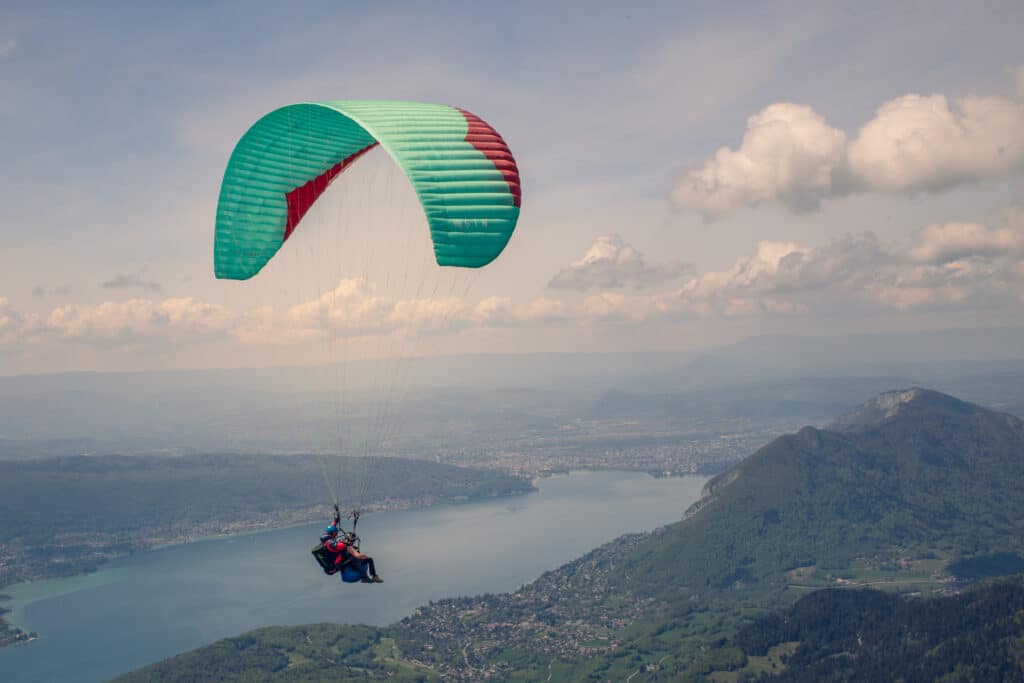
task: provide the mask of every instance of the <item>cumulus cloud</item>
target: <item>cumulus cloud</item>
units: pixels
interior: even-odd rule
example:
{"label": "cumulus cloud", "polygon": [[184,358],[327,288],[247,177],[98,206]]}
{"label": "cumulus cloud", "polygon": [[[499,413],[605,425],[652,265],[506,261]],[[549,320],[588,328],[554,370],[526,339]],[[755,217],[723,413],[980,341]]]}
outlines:
{"label": "cumulus cloud", "polygon": [[56,308],[44,320],[44,329],[58,340],[95,345],[120,347],[159,341],[177,343],[186,343],[227,336],[236,316],[224,307],[187,298],[170,298],[160,302],[138,299],[116,302],[107,302],[94,306],[69,305]]}
{"label": "cumulus cloud", "polygon": [[975,223],[946,223],[926,226],[915,233],[910,247],[903,255],[902,267],[885,278],[880,279],[871,290],[880,303],[902,309],[918,307],[970,303],[982,306],[1009,300],[1024,301],[1024,224],[1011,221],[1006,225],[998,228]]}
{"label": "cumulus cloud", "polygon": [[495,327],[508,326],[523,323],[546,323],[562,321],[574,317],[573,306],[560,300],[544,297],[540,297],[525,303],[516,304],[509,297],[488,297],[479,302],[469,314],[469,321],[480,326]]}
{"label": "cumulus cloud", "polygon": [[161,285],[157,282],[143,279],[142,275],[119,274],[109,280],[102,282],[100,286],[107,289],[139,289],[156,292],[161,290]]}
{"label": "cumulus cloud", "polygon": [[294,330],[307,331],[311,333],[321,332],[341,335],[360,334],[383,330],[392,304],[378,297],[369,283],[363,278],[347,278],[341,280],[337,287],[324,293],[317,299],[294,306],[287,312],[286,323]]}
{"label": "cumulus cloud", "polygon": [[551,322],[570,319],[572,315],[572,308],[563,301],[544,297],[540,297],[524,304],[515,307],[515,314],[519,320],[529,322]]}
{"label": "cumulus cloud", "polygon": [[586,296],[580,301],[567,301],[546,297],[539,297],[524,303],[514,303],[511,299],[503,297],[491,297],[483,300],[474,307],[468,316],[467,323],[485,327],[500,327],[520,325],[539,325],[569,322],[610,322],[647,319],[654,316],[661,294],[626,294],[619,292],[603,292]]}
{"label": "cumulus cloud", "polygon": [[457,326],[461,326],[465,319],[464,313],[466,306],[460,298],[441,298],[413,299],[396,302],[388,317],[388,322],[397,327],[408,328],[417,328],[429,331],[441,331]]}
{"label": "cumulus cloud", "polygon": [[736,150],[723,147],[700,169],[688,171],[678,177],[671,194],[672,201],[679,207],[694,209],[709,218],[722,215],[742,206],[751,206],[770,201],[778,201],[800,211],[816,208],[821,198],[833,192],[836,174],[842,166],[846,142],[846,134],[829,126],[822,117],[809,107],[788,103],[772,104],[749,119],[741,144]]}
{"label": "cumulus cloud", "polygon": [[549,287],[556,289],[582,291],[593,289],[611,289],[627,287],[639,288],[659,283],[681,275],[692,267],[678,262],[656,265],[647,264],[642,254],[617,234],[597,237],[584,256],[558,272],[549,283]]}
{"label": "cumulus cloud", "polygon": [[875,269],[891,261],[893,257],[871,231],[844,236],[823,246],[812,248],[790,243],[764,241],[760,242],[754,255],[740,258],[728,270],[706,273],[687,282],[679,292],[683,298],[696,301],[721,300],[725,301],[756,295],[772,295],[816,291],[825,288],[843,287],[850,290],[859,287],[872,278]]}
{"label": "cumulus cloud", "polygon": [[281,321],[273,321],[270,312],[260,318],[260,328],[277,327],[275,333],[283,339],[305,339],[328,336],[343,337],[355,337],[416,330],[434,332],[453,329],[464,324],[473,316],[467,315],[465,302],[458,298],[422,298],[393,301],[377,295],[373,286],[363,278],[345,278],[336,287],[322,294],[319,298],[291,307]]}
{"label": "cumulus cloud", "polygon": [[695,210],[710,220],[743,207],[775,202],[799,211],[817,208],[822,199],[863,192],[908,193],[943,190],[960,184],[1019,173],[1024,169],[1024,102],[1002,97],[969,96],[950,102],[945,96],[909,94],[884,103],[851,140],[809,107],[788,103],[773,104],[750,118],[738,149],[721,148],[701,168],[687,170],[676,179],[670,198],[677,207]]}
{"label": "cumulus cloud", "polygon": [[480,301],[473,309],[472,314],[475,320],[483,325],[494,326],[499,326],[507,323],[513,319],[513,303],[511,299],[507,297],[503,297],[491,296]]}
{"label": "cumulus cloud", "polygon": [[945,263],[973,257],[988,257],[1024,255],[1024,230],[1014,227],[994,228],[975,223],[947,223],[926,226],[917,232],[909,255],[913,261],[924,263]]}
{"label": "cumulus cloud", "polygon": [[[23,314],[0,297],[0,344],[7,348],[31,341],[75,343],[118,350],[209,342],[236,342],[247,345],[300,343],[335,337],[382,337],[386,335],[454,333],[464,329],[567,324],[633,324],[694,318],[804,315],[822,312],[934,309],[960,306],[983,307],[1024,304],[1024,219],[1013,213],[1001,227],[973,223],[949,223],[924,226],[905,244],[885,244],[871,231],[848,234],[823,244],[811,246],[787,241],[761,241],[751,254],[738,257],[729,268],[686,276],[679,282],[645,290],[625,287],[643,280],[638,274],[649,268],[637,252],[619,261],[634,264],[610,278],[606,270],[592,269],[592,281],[609,287],[600,291],[572,292],[564,297],[543,296],[521,302],[495,295],[474,303],[456,297],[391,300],[380,296],[366,279],[348,278],[317,298],[286,309],[264,307],[242,312],[191,298],[140,299],[58,307],[43,315]],[[630,253],[630,247],[619,238],[594,242],[613,254]],[[588,272],[583,264],[601,262],[602,258],[580,259],[578,272]],[[587,256],[601,252],[593,247]]]}
{"label": "cumulus cloud", "polygon": [[729,270],[708,272],[687,282],[681,291],[688,299],[703,300],[754,290],[766,290],[764,283],[774,278],[779,271],[782,261],[787,258],[794,257],[798,258],[808,250],[794,243],[786,243],[763,241],[758,244],[756,253],[749,257],[740,257]]}
{"label": "cumulus cloud", "polygon": [[6,298],[0,296],[0,343],[10,343],[16,340],[26,324],[26,318],[12,307]]}
{"label": "cumulus cloud", "polygon": [[627,296],[617,292],[605,292],[587,297],[583,300],[581,314],[588,319],[607,321],[624,320],[632,318],[639,319],[645,317],[647,307],[638,305],[642,302],[646,303],[646,298]]}
{"label": "cumulus cloud", "polygon": [[845,306],[878,307],[902,310],[960,304],[990,305],[1019,299],[1024,276],[1024,228],[1015,224],[997,228],[976,224],[952,223],[922,227],[908,246],[883,244],[873,232],[849,234],[821,246],[811,247],[785,242],[761,242],[753,255],[741,257],[727,270],[707,272],[691,279],[665,301],[679,310],[688,310],[702,316],[719,315],[731,316],[767,313],[800,313]]}
{"label": "cumulus cloud", "polygon": [[538,297],[525,302],[514,302],[511,298],[494,296],[485,298],[474,305],[458,297],[408,299],[393,301],[378,298],[369,284],[361,279],[343,280],[335,292],[322,295],[320,299],[291,308],[283,320],[272,321],[270,312],[262,320],[263,327],[285,328],[279,332],[297,339],[327,335],[344,336],[360,336],[417,332],[430,334],[456,331],[471,327],[499,327],[546,324],[584,318],[584,306],[548,297]]}
{"label": "cumulus cloud", "polygon": [[951,106],[946,97],[940,95],[924,96],[910,94],[882,104],[874,118],[862,127],[857,138],[850,144],[847,152],[850,175],[855,179],[855,189],[895,193],[942,189],[966,182],[1018,172],[1024,167],[1024,104],[999,97],[964,97]]}
{"label": "cumulus cloud", "polygon": [[916,308],[945,306],[973,301],[983,304],[1005,298],[1009,288],[1015,285],[1004,277],[1009,274],[1004,264],[990,261],[956,261],[939,265],[919,266],[881,278],[864,292],[865,296],[886,307],[904,310]]}
{"label": "cumulus cloud", "polygon": [[[909,244],[884,243],[873,231],[850,233],[820,245],[810,246],[792,242],[762,240],[752,254],[738,257],[730,267],[691,276],[672,290],[663,288],[646,293],[610,290],[589,294],[579,301],[537,300],[528,306],[497,297],[480,302],[473,312],[473,323],[491,326],[561,321],[610,323],[665,319],[811,314],[815,312],[897,310],[965,304],[988,306],[1022,299],[1024,264],[1024,222],[1011,220],[1003,227],[954,223],[923,227]],[[546,311],[543,315],[529,313],[530,309]]]}

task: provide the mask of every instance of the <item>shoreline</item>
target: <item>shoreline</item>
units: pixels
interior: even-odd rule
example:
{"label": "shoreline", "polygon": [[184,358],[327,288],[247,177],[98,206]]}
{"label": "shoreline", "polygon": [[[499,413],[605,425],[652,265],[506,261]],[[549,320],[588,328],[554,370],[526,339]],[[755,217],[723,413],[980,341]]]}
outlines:
{"label": "shoreline", "polygon": [[[68,575],[36,578],[0,586],[0,595],[9,590],[50,581],[61,581],[95,574],[105,570],[105,565],[137,554],[190,544],[237,538],[318,523],[318,519],[330,519],[330,508],[322,518],[310,516],[305,519],[278,524],[254,526],[236,531],[205,533],[194,536],[188,535],[160,541],[135,551],[112,555],[98,566]],[[654,478],[662,478],[666,475],[643,470],[598,467],[561,470],[546,470],[529,477],[530,490],[508,492],[497,496],[476,498],[458,497],[447,500],[400,500],[366,506],[364,512],[368,514],[376,513],[427,509],[440,505],[455,505],[476,502],[493,498],[513,498],[537,493],[539,481],[558,476],[567,476],[580,472],[608,472],[641,473]],[[686,478],[702,475],[689,473],[670,474],[667,478]],[[11,622],[4,615],[0,615],[0,625]],[[13,601],[12,596],[7,596],[7,601]],[[0,603],[5,602],[4,598],[0,597]]]}
{"label": "shoreline", "polygon": [[[315,524],[330,517],[330,510],[322,514],[313,515],[312,510],[321,511],[321,505],[304,511],[305,517],[297,520],[292,514],[291,519],[280,524],[264,524],[233,531],[181,536],[161,541],[135,551],[111,556],[99,565],[84,571],[64,576],[43,577],[11,584],[0,588],[1,594],[8,594],[8,600],[0,599],[0,607],[7,607],[9,611],[0,615],[0,633],[4,628],[14,629],[27,635],[33,633],[17,623],[15,616],[18,611],[37,601],[85,589],[91,587],[79,585],[37,597],[32,595],[26,602],[10,592],[23,593],[48,582],[81,582],[87,577],[100,577],[106,572],[112,571],[111,564],[139,554],[196,543],[201,543],[239,538]],[[444,500],[415,499],[411,500],[387,500],[366,508],[366,513],[397,512],[416,510],[424,510],[442,505],[458,505],[502,498],[516,498],[538,492],[539,481],[560,476],[570,476],[575,473],[591,472],[595,473],[619,471],[632,474],[644,474],[653,478],[665,478],[665,475],[641,470],[606,468],[582,468],[562,470],[549,470],[534,474],[529,480],[530,490],[510,491],[494,496],[485,496],[477,498],[460,497]],[[32,639],[0,644],[0,650],[9,645],[26,644],[41,637],[37,634]],[[667,478],[701,477],[699,474],[682,473],[672,475]]]}
{"label": "shoreline", "polygon": [[[97,566],[65,576],[40,577],[0,587],[0,609],[8,610],[0,613],[0,634],[9,631],[22,634],[27,638],[0,643],[0,649],[11,646],[24,645],[39,639],[40,635],[19,624],[15,616],[18,611],[40,600],[47,599],[89,588],[89,585],[75,586],[65,590],[58,590],[25,600],[18,593],[32,592],[32,588],[48,583],[67,582],[80,582],[90,577],[98,577],[112,570],[111,564],[139,554],[186,545],[239,538],[295,528],[318,523],[330,517],[330,509],[323,515],[307,514],[313,510],[320,511],[320,506],[308,510],[305,519],[292,519],[281,524],[265,524],[233,531],[181,536],[161,541],[135,551],[112,555]],[[365,507],[364,514],[423,510],[442,505],[458,505],[500,498],[515,498],[538,492],[535,478],[530,480],[531,489],[521,491],[510,491],[494,496],[482,496],[478,498],[460,497],[444,500],[411,499],[401,500],[388,500]],[[94,585],[102,585],[106,581],[100,581]]]}
{"label": "shoreline", "polygon": [[[256,540],[229,540],[225,543],[152,554],[116,563],[111,584],[19,609],[19,616],[42,636],[30,649],[0,651],[0,669],[10,665],[15,680],[55,679],[57,671],[71,671],[68,663],[80,659],[84,667],[76,671],[103,670],[105,675],[83,675],[68,680],[100,680],[121,671],[108,662],[134,657],[128,671],[245,631],[274,624],[336,622],[392,625],[434,600],[510,592],[624,534],[643,533],[679,519],[686,502],[696,496],[704,480],[698,476],[659,481],[642,473],[585,472],[541,479],[540,495],[527,497],[494,496],[465,505],[440,505],[428,514],[417,511],[383,515],[367,521],[366,537],[391,573],[388,600],[369,590],[340,594],[335,581],[326,581],[306,555],[320,529],[315,526],[301,527]],[[440,534],[453,551],[428,581],[415,566],[424,549],[436,545],[428,536]],[[478,551],[497,533],[508,541],[497,548],[511,561],[492,572],[495,558]],[[270,560],[269,572],[247,572],[237,580],[224,574],[234,563]],[[133,625],[140,606],[169,618],[151,630]],[[34,600],[53,587],[45,583],[32,591]],[[530,542],[539,552],[523,554],[516,549]],[[137,655],[122,655],[118,649],[129,642]],[[338,616],[338,599],[345,600],[347,616]],[[537,539],[536,529],[545,524],[552,528]],[[63,591],[82,584],[62,583]],[[99,632],[99,619],[93,613],[105,615]],[[51,655],[64,663],[48,663]]]}

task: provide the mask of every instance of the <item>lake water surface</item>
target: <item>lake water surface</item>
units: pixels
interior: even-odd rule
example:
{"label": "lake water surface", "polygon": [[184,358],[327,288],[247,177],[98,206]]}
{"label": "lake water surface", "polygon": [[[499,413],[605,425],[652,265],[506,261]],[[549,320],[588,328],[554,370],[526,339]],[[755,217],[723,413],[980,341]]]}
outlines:
{"label": "lake water surface", "polygon": [[432,599],[512,590],[626,532],[648,531],[681,518],[683,511],[698,498],[706,478],[653,478],[643,474],[616,472],[579,472],[539,480],[539,491],[525,496],[418,510],[365,515],[360,524],[364,552],[374,555],[384,585],[345,584],[323,574],[310,555],[323,525],[319,524],[196,543],[147,552],[110,563],[95,574],[5,588],[13,598],[13,621],[24,629],[38,631],[40,639],[24,646],[0,649],[0,681],[7,683],[100,681],[169,656],[261,626],[329,622],[387,625],[403,618]]}

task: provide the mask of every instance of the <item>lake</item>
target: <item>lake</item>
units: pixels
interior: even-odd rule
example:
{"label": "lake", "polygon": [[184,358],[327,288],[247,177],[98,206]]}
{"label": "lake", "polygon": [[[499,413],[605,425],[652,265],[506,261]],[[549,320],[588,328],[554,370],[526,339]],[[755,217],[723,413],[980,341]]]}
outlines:
{"label": "lake", "polygon": [[655,478],[636,472],[576,472],[538,480],[539,491],[525,496],[407,511],[367,514],[360,522],[363,550],[374,557],[384,585],[342,584],[338,578],[325,576],[310,555],[324,524],[315,524],[155,550],[114,561],[94,574],[9,587],[3,591],[13,596],[13,621],[24,629],[39,632],[40,639],[24,646],[0,649],[0,679],[6,683],[57,681],[64,683],[100,681],[178,653],[261,626],[329,622],[387,625],[403,618],[428,601],[453,596],[510,591],[624,533],[650,530],[680,519],[685,509],[698,498],[706,478]]}

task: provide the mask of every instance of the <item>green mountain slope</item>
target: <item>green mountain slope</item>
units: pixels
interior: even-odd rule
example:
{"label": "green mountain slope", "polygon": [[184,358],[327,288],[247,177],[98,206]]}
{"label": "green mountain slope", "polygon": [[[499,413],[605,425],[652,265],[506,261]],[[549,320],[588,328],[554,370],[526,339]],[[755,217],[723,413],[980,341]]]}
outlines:
{"label": "green mountain slope", "polygon": [[1024,547],[1024,497],[1018,494],[1024,478],[1024,429],[1020,420],[929,391],[918,389],[880,397],[837,422],[840,431],[806,428],[778,439],[707,484],[704,497],[688,513],[689,519],[668,529],[658,541],[647,544],[636,555],[634,580],[642,581],[644,593],[664,597],[681,592],[687,596],[711,588],[761,593],[782,590],[794,580],[791,571],[805,566],[827,571],[850,567],[856,560],[874,559],[875,564],[907,562],[940,554],[957,557],[1001,551],[1017,552]]}
{"label": "green mountain slope", "polygon": [[425,667],[397,661],[393,656],[393,643],[384,637],[380,629],[364,626],[337,626],[330,623],[293,627],[272,627],[256,630],[234,638],[224,639],[114,680],[145,681],[149,683],[168,683],[176,681],[224,681],[252,683],[277,682],[299,683],[316,682],[356,682],[372,680],[385,680],[403,683],[440,680]]}

